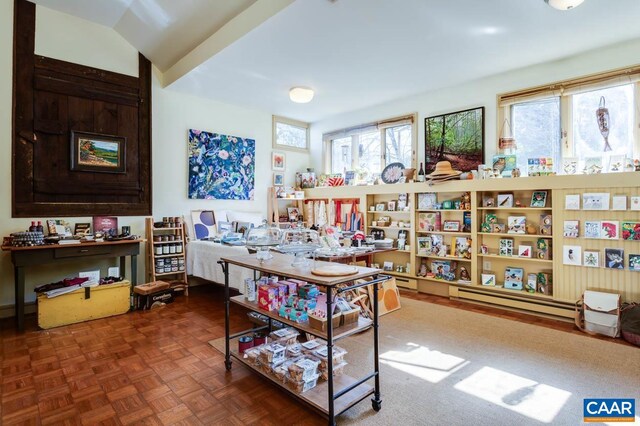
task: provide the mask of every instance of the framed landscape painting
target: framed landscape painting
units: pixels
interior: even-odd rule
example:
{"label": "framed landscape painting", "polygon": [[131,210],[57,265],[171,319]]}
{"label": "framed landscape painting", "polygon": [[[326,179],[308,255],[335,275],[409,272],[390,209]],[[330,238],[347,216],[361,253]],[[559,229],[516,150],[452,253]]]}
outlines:
{"label": "framed landscape painting", "polygon": [[71,131],[71,170],[76,171],[113,173],[126,173],[125,156],[125,150],[126,138],[124,137],[85,132]]}
{"label": "framed landscape painting", "polygon": [[435,168],[436,163],[440,161],[449,161],[454,170],[463,171],[477,170],[478,165],[483,164],[484,154],[484,106],[471,109],[440,115],[425,118],[425,157],[426,173],[431,173]]}

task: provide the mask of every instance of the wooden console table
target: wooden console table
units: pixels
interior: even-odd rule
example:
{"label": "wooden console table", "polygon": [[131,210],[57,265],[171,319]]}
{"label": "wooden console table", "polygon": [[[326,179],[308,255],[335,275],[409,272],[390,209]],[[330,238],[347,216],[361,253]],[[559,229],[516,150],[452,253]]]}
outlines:
{"label": "wooden console table", "polygon": [[14,266],[15,298],[16,326],[19,331],[24,331],[25,282],[25,267],[38,265],[73,261],[81,259],[98,259],[120,257],[120,272],[124,276],[127,255],[131,257],[131,283],[134,287],[137,283],[137,256],[140,250],[140,243],[145,240],[139,239],[137,240],[127,240],[104,242],[92,242],[69,245],[50,245],[23,247],[2,246],[2,251],[10,251],[12,262]]}

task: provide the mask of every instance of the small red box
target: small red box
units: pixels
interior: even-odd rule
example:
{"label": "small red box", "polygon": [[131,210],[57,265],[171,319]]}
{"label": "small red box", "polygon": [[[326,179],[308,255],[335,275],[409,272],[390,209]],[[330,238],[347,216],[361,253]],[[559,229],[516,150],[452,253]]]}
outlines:
{"label": "small red box", "polygon": [[268,311],[277,311],[279,304],[279,291],[277,287],[268,285],[260,285],[258,291],[258,306],[262,309]]}

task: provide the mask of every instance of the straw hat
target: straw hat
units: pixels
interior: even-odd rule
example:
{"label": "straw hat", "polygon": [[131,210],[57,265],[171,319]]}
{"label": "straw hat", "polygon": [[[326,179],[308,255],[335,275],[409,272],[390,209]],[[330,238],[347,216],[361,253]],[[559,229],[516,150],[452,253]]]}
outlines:
{"label": "straw hat", "polygon": [[427,175],[427,177],[434,178],[457,176],[463,172],[459,171],[453,170],[450,161],[441,161],[436,164],[435,169],[431,174]]}

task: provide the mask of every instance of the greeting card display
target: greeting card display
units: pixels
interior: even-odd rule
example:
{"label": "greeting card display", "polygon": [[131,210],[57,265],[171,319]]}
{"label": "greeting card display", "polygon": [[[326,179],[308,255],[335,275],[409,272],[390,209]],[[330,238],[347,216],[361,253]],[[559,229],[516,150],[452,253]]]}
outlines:
{"label": "greeting card display", "polygon": [[613,269],[624,269],[624,249],[616,248],[605,248],[605,267]]}
{"label": "greeting card display", "polygon": [[610,193],[584,193],[582,202],[583,210],[609,210],[609,203]]}
{"label": "greeting card display", "polygon": [[569,175],[577,174],[579,166],[579,159],[575,157],[565,157],[567,158],[563,158],[563,164],[562,168],[564,174]]}
{"label": "greeting card display", "polygon": [[563,264],[567,265],[580,266],[582,263],[582,250],[581,246],[574,246],[565,245],[563,248]]}
{"label": "greeting card display", "polygon": [[534,191],[532,195],[532,197],[530,207],[540,208],[544,208],[546,205],[547,195],[547,191]]}
{"label": "greeting card display", "polygon": [[627,197],[624,195],[614,195],[612,198],[612,210],[617,211],[626,211],[627,209]]}
{"label": "greeting card display", "polygon": [[600,252],[595,250],[585,250],[584,252],[583,261],[583,265],[586,267],[600,267]]}
{"label": "greeting card display", "polygon": [[577,220],[565,220],[564,223],[563,232],[563,236],[567,238],[578,238],[579,234],[579,221]]}
{"label": "greeting card display", "polygon": [[523,290],[523,281],[524,271],[522,268],[508,267],[505,270],[505,275],[504,288],[516,290]]}
{"label": "greeting card display", "polygon": [[630,197],[630,210],[635,211],[640,211],[640,196],[634,196]]}
{"label": "greeting card display", "polygon": [[524,234],[526,231],[526,216],[508,216],[508,233]]}
{"label": "greeting card display", "polygon": [[418,193],[418,210],[427,210],[434,209],[437,202],[437,197],[436,193]]}
{"label": "greeting card display", "polygon": [[640,254],[630,254],[629,257],[629,268],[630,270],[640,272]]}
{"label": "greeting card display", "polygon": [[600,237],[603,239],[619,239],[619,221],[601,221],[601,233]]}
{"label": "greeting card display", "polygon": [[622,239],[627,240],[631,240],[640,241],[640,222],[622,222]]}
{"label": "greeting card display", "polygon": [[432,250],[431,239],[430,235],[425,237],[417,237],[418,251],[418,255],[430,255]]}
{"label": "greeting card display", "polygon": [[585,221],[584,228],[584,238],[593,239],[599,239],[601,231],[601,221]]}
{"label": "greeting card display", "polygon": [[580,195],[578,194],[569,194],[565,195],[565,210],[580,210]]}

